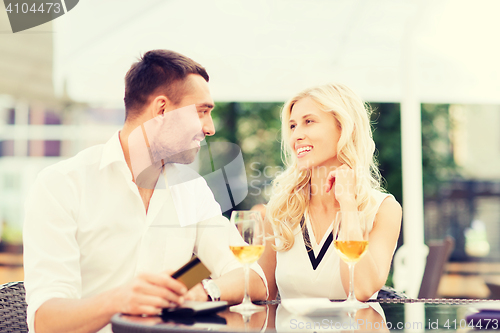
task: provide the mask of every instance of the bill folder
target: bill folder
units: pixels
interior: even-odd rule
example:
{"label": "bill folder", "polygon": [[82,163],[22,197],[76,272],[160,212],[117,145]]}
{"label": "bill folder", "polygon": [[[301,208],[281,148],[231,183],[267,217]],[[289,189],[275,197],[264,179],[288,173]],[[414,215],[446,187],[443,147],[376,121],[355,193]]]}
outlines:
{"label": "bill folder", "polygon": [[[191,301],[185,301],[181,306],[169,308],[164,308],[162,312],[162,318],[179,317],[205,316],[227,309],[228,303],[225,301],[205,302]],[[207,319],[211,319],[208,316]]]}

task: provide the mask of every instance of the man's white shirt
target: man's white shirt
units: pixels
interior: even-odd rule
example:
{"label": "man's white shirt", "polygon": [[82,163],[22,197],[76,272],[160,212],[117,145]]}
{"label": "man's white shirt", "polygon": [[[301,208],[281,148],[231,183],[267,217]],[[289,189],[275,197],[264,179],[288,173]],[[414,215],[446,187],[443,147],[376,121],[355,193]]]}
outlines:
{"label": "man's white shirt", "polygon": [[[89,297],[129,282],[141,272],[157,273],[177,269],[186,263],[195,252],[216,278],[241,266],[229,250],[229,238],[239,238],[237,231],[221,214],[220,208],[203,178],[194,176],[188,167],[173,164],[166,167],[164,173],[166,179],[173,185],[155,189],[150,201],[147,214],[136,184],[132,180],[132,175],[125,161],[117,132],[106,144],[92,147],[81,152],[77,156],[44,169],[38,176],[27,200],[23,235],[24,239],[24,267],[29,331],[34,332],[34,313],[46,301],[53,298],[79,299]],[[256,264],[251,267],[267,282],[261,268]],[[159,184],[165,184],[160,176]],[[179,179],[188,175],[184,182]]]}

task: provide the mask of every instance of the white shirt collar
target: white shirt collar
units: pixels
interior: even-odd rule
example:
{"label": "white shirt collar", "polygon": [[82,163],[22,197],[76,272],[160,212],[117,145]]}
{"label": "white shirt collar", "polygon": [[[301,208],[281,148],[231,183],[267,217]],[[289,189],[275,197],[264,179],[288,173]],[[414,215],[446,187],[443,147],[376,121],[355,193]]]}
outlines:
{"label": "white shirt collar", "polygon": [[117,131],[108,141],[104,146],[102,153],[101,164],[100,162],[99,171],[111,164],[117,162],[121,162],[126,165],[124,154],[120,141],[119,135],[120,131]]}

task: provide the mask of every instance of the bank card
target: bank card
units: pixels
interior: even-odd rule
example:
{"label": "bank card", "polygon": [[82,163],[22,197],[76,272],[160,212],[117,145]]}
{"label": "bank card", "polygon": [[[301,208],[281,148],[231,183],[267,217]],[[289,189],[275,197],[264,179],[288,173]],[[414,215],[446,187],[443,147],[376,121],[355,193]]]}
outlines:
{"label": "bank card", "polygon": [[202,263],[198,257],[194,256],[191,260],[176,271],[172,275],[172,277],[183,283],[187,288],[189,290],[204,279],[210,277],[211,273],[206,266]]}

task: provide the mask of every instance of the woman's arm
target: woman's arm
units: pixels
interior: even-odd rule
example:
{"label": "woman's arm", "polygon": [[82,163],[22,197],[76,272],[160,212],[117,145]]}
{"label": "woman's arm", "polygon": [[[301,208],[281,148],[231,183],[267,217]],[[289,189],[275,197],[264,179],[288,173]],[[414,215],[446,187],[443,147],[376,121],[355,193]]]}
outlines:
{"label": "woman's arm", "polygon": [[[264,252],[262,256],[258,262],[262,268],[265,274],[268,284],[268,289],[269,293],[268,296],[268,300],[272,300],[276,299],[278,291],[275,278],[276,260],[276,251],[271,247],[274,243],[274,239],[266,239],[266,244]],[[265,226],[266,236],[267,237],[273,236],[274,234],[270,221],[266,218],[264,222]]]}
{"label": "woman's arm", "polygon": [[[356,298],[362,301],[368,300],[374,293],[384,286],[389,272],[395,247],[399,236],[401,224],[402,212],[400,204],[392,196],[385,199],[382,203],[377,213],[372,230],[369,235],[369,244],[367,253],[364,256],[355,266],[354,279],[354,285]],[[344,289],[348,295],[349,285],[349,274],[348,265],[341,261],[341,276]]]}
{"label": "woman's arm", "polygon": [[[369,244],[367,252],[361,260],[355,265],[354,276],[354,286],[355,294],[357,299],[363,301],[367,300],[384,285],[388,275],[401,227],[402,211],[400,204],[391,196],[385,199],[380,206],[375,218],[372,230],[369,235]],[[339,203],[341,211],[357,211],[355,196],[356,173],[346,165],[342,165],[334,171],[330,172],[327,178],[326,192],[334,189],[336,199]],[[349,272],[348,265],[341,261],[340,266],[342,283],[347,296],[349,289]]]}

